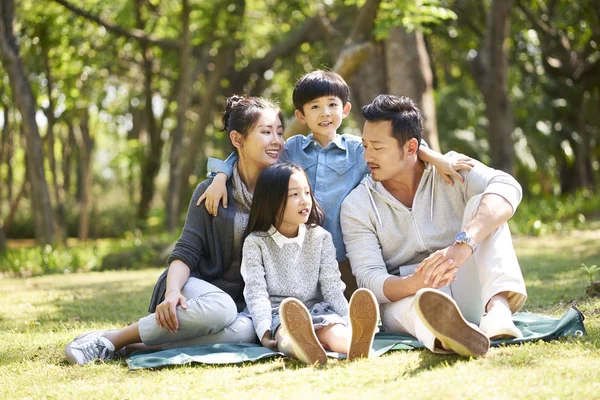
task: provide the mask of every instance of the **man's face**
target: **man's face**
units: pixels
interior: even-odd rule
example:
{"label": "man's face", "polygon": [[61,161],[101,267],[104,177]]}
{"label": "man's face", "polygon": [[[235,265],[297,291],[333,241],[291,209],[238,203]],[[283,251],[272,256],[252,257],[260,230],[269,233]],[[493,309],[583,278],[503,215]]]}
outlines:
{"label": "man's face", "polygon": [[404,151],[399,145],[398,140],[393,137],[391,121],[366,121],[363,130],[362,139],[362,143],[365,149],[364,156],[370,170],[372,178],[376,181],[384,181],[396,177],[406,168]]}

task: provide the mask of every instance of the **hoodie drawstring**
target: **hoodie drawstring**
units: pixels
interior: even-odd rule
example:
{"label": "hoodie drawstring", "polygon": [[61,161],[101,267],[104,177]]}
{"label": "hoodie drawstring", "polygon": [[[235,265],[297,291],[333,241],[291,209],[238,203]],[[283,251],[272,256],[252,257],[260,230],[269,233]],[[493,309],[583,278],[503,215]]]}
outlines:
{"label": "hoodie drawstring", "polygon": [[375,210],[376,216],[379,223],[382,228],[383,226],[382,221],[380,215],[376,206],[374,200],[372,196],[371,191],[366,182],[365,183],[365,187],[366,185],[368,195],[374,210]]}
{"label": "hoodie drawstring", "polygon": [[[433,222],[433,206],[434,202],[433,200],[435,184],[435,176],[432,176],[431,195],[430,203],[431,201],[430,208],[430,222]],[[435,172],[434,173],[435,175]]]}

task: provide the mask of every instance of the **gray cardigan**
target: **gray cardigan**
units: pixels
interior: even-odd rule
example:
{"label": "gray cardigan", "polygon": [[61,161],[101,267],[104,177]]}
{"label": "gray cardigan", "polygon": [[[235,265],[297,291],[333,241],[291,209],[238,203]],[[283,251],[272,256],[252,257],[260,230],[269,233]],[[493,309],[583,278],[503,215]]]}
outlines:
{"label": "gray cardigan", "polygon": [[[233,257],[234,220],[236,209],[235,201],[229,201],[228,208],[219,207],[218,216],[214,217],[208,213],[204,205],[196,206],[196,202],[212,182],[212,178],[199,184],[195,190],[189,205],[185,223],[182,233],[167,261],[168,266],[172,261],[178,259],[185,263],[190,269],[190,276],[205,280],[220,288],[230,295],[236,303],[238,310],[242,310],[245,304],[243,297],[243,281],[240,274],[234,285],[223,285],[222,277],[232,263]],[[166,290],[167,267],[156,283],[149,306],[149,312],[155,312],[156,306],[163,301]],[[232,187],[229,179],[226,185],[229,199],[233,199]],[[237,256],[241,260],[241,253]]]}

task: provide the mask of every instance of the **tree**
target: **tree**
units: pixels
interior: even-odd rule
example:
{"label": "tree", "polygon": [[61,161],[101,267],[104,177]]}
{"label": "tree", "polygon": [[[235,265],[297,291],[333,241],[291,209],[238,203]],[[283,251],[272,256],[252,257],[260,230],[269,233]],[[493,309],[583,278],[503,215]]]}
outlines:
{"label": "tree", "polygon": [[490,154],[493,167],[512,173],[514,165],[514,147],[512,136],[514,126],[508,91],[508,39],[510,15],[515,0],[492,0],[487,15],[484,32],[478,50],[472,60],[472,73],[476,83],[483,96],[486,107],[485,111],[488,122],[488,133],[490,145]]}
{"label": "tree", "polygon": [[50,244],[54,242],[55,238],[53,219],[53,212],[44,169],[42,145],[35,116],[36,110],[36,102],[27,79],[24,66],[19,55],[19,51],[13,31],[14,5],[13,0],[7,0],[0,3],[0,48],[3,65],[9,76],[13,97],[22,118],[23,129],[26,137],[27,165],[28,178],[31,183],[32,199],[32,206],[35,224],[36,239],[39,244]]}
{"label": "tree", "polygon": [[[559,145],[571,150],[560,153],[559,162],[561,192],[572,192],[578,188],[594,188],[596,184],[592,164],[594,159],[593,144],[598,142],[597,131],[589,121],[594,121],[598,114],[592,110],[598,107],[597,96],[593,95],[600,87],[600,51],[596,44],[600,42],[600,16],[597,11],[597,5],[587,2],[574,4],[562,1],[552,1],[547,4],[543,1],[530,2],[521,0],[519,7],[529,25],[537,34],[543,69],[547,77],[543,85],[545,91],[553,102],[549,105],[554,119],[561,123],[552,125],[552,130],[560,139]],[[572,152],[573,161],[568,153]]]}

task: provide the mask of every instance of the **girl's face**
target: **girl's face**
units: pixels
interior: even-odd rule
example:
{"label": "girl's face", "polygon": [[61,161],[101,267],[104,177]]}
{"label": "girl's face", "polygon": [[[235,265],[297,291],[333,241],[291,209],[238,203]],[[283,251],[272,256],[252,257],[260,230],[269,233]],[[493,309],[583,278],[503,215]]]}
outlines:
{"label": "girl's face", "polygon": [[288,187],[287,201],[280,226],[277,228],[280,233],[288,237],[295,237],[298,232],[299,225],[307,223],[312,207],[312,201],[309,183],[304,173],[297,171],[290,176]]}
{"label": "girl's face", "polygon": [[264,109],[254,128],[244,137],[239,136],[233,140],[234,145],[238,148],[238,153],[240,157],[240,161],[253,164],[261,170],[276,163],[284,144],[283,133],[283,126],[278,114],[278,110],[272,109]]}

